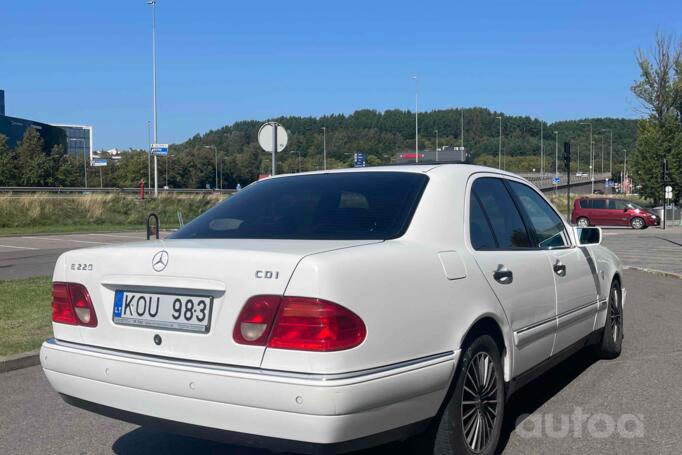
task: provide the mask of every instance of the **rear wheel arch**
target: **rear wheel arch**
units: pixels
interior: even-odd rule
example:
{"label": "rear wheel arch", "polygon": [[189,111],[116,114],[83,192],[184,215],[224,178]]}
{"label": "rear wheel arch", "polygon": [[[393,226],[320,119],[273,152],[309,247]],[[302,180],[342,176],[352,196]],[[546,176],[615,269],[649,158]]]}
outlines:
{"label": "rear wheel arch", "polygon": [[510,379],[512,361],[511,357],[512,353],[511,347],[505,337],[501,324],[493,316],[487,315],[475,321],[467,331],[460,344],[460,348],[464,350],[478,337],[482,335],[488,335],[492,337],[498,348],[503,364],[505,381]]}

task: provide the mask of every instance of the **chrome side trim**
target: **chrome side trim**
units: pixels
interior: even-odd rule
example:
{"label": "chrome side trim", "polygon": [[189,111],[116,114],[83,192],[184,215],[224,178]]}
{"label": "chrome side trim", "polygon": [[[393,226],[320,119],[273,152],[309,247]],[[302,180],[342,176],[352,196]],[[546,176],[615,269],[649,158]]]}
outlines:
{"label": "chrome side trim", "polygon": [[520,329],[513,334],[514,343],[517,348],[521,348],[530,343],[551,333],[556,331],[557,327],[556,317],[552,317]]}
{"label": "chrome side trim", "polygon": [[558,329],[562,328],[577,322],[585,318],[595,316],[599,306],[599,301],[597,300],[584,305],[578,308],[565,312],[558,316]]}
{"label": "chrome side trim", "polygon": [[329,374],[305,373],[263,369],[252,367],[245,367],[190,360],[178,359],[146,354],[139,354],[127,351],[106,348],[102,348],[50,338],[45,343],[55,346],[72,350],[116,357],[133,360],[154,362],[174,366],[200,368],[225,372],[241,373],[261,375],[265,377],[295,379],[326,381],[350,379],[384,373],[409,367],[415,369],[440,363],[454,359],[455,351],[449,351],[373,368],[343,373]]}

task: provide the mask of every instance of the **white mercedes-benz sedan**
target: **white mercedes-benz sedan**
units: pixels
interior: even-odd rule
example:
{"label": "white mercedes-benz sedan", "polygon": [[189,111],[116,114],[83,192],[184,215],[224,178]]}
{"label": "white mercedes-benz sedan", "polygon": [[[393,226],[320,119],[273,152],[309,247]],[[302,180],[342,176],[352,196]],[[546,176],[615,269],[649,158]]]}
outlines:
{"label": "white mercedes-benz sedan", "polygon": [[623,334],[624,280],[618,258],[601,245],[600,228],[571,228],[536,188],[513,174],[474,165],[425,164],[344,170],[280,176],[257,182],[201,215],[167,239],[70,251],[59,257],[54,273],[52,312],[54,337],[43,344],[40,356],[46,378],[68,403],[103,415],[184,434],[281,451],[308,453],[341,453],[400,439],[419,454],[493,454],[500,438],[506,398],[523,384],[575,351],[589,346],[606,359],[619,356]]}

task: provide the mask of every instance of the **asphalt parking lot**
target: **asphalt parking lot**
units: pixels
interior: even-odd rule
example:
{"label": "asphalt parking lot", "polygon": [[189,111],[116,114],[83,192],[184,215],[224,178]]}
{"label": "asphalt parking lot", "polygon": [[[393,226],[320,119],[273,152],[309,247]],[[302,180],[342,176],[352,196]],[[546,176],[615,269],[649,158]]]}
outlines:
{"label": "asphalt parking lot", "polygon": [[[612,361],[595,360],[588,352],[578,353],[517,393],[508,404],[501,454],[551,453],[572,454],[678,454],[682,445],[682,387],[678,384],[682,371],[682,298],[682,280],[636,271],[626,271],[624,283],[628,290],[628,300],[625,310],[625,336],[622,356]],[[269,452],[236,447],[163,433],[98,416],[66,405],[48,385],[39,366],[0,374],[0,454],[45,454],[171,454],[203,453],[237,455],[263,455]],[[400,454],[404,451],[398,443],[362,452],[362,455]]]}
{"label": "asphalt parking lot", "polygon": [[[51,276],[53,272],[55,263],[60,254],[66,251],[78,248],[91,247],[110,244],[140,241],[146,240],[146,233],[141,231],[128,232],[94,233],[52,235],[48,234],[7,237],[0,237],[0,280],[37,276]],[[162,231],[161,236],[168,235]]]}
{"label": "asphalt parking lot", "polygon": [[675,273],[682,276],[682,228],[677,226],[663,229],[653,227],[643,230],[635,230],[628,228],[603,228],[603,244],[617,254],[625,267],[629,267]]}

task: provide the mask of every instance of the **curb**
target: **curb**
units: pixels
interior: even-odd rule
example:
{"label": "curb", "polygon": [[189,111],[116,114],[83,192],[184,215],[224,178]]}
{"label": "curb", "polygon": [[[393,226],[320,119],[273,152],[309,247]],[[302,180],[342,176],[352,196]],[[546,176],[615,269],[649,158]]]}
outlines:
{"label": "curb", "polygon": [[0,357],[0,373],[3,373],[33,366],[40,364],[39,353],[39,349],[34,351],[28,352],[5,357]]}
{"label": "curb", "polygon": [[623,268],[627,270],[632,270],[644,272],[656,275],[661,276],[677,279],[682,279],[682,275],[674,272],[664,271],[635,266],[624,266]]}

